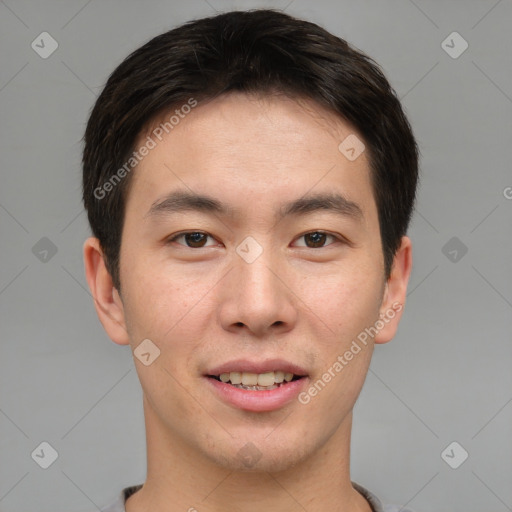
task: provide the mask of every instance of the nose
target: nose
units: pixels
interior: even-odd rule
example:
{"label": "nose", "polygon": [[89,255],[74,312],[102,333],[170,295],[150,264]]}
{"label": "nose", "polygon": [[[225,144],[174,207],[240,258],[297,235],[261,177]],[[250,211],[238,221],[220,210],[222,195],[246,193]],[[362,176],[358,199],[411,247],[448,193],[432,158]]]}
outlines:
{"label": "nose", "polygon": [[221,296],[220,319],[222,327],[227,331],[239,333],[246,332],[258,337],[287,332],[292,329],[297,320],[296,298],[290,276],[285,270],[285,262],[280,262],[267,251],[263,252],[255,261],[250,263],[235,255],[234,267],[226,278]]}

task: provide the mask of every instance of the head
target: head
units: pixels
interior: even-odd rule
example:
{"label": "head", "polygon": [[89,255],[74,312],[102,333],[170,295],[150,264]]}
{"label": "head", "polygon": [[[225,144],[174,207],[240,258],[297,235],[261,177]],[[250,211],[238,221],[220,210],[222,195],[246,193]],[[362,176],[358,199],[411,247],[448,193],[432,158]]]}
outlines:
{"label": "head", "polygon": [[[411,246],[406,234],[414,203],[418,174],[418,151],[414,136],[395,93],[376,63],[344,41],[316,25],[273,10],[228,13],[191,22],[158,36],[128,56],[110,76],[92,111],[86,128],[83,158],[83,198],[94,237],[85,244],[86,273],[102,323],[113,341],[136,348],[146,338],[161,352],[149,367],[135,361],[153,419],[190,447],[216,463],[231,467],[241,466],[238,450],[254,439],[262,456],[255,468],[282,469],[319,449],[347,423],[368,369],[373,344],[387,342],[396,334],[411,266]],[[301,398],[274,409],[253,410],[224,402],[211,387],[212,374],[239,370],[235,359],[256,370],[274,358],[287,362],[303,375]],[[267,435],[289,412],[294,420],[271,435]],[[311,414],[323,419],[312,427]]]}

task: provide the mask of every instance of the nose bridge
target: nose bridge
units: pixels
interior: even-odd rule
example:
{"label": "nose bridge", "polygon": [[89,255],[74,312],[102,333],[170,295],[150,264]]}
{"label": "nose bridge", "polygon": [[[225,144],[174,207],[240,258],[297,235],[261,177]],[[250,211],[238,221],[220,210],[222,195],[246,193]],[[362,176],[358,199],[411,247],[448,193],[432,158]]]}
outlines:
{"label": "nose bridge", "polygon": [[268,246],[264,250],[262,244],[257,246],[255,241],[248,240],[240,244],[237,248],[237,257],[235,260],[235,277],[239,283],[238,292],[240,299],[254,305],[260,304],[268,306],[277,299],[282,290],[277,290],[278,286],[277,279],[274,273],[271,269],[278,266],[276,259]]}
{"label": "nose bridge", "polygon": [[295,310],[291,301],[292,295],[290,291],[278,276],[283,266],[275,252],[256,241],[254,238],[248,237],[237,247],[233,262],[234,268],[230,274],[229,293],[225,297],[225,301],[222,311],[222,322],[225,328],[231,328],[235,325],[239,326],[242,324],[255,333],[265,331],[274,325],[291,324],[295,318]]}

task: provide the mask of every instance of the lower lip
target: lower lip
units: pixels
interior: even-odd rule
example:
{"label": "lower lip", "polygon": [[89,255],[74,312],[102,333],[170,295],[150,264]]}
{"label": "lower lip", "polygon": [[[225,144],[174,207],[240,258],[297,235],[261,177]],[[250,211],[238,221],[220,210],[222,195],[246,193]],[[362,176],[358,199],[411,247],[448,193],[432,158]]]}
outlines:
{"label": "lower lip", "polygon": [[287,383],[271,390],[247,390],[238,388],[210,377],[204,376],[213,388],[214,392],[223,400],[233,406],[240,409],[257,412],[272,411],[282,407],[297,397],[301,391],[306,385],[308,378],[304,377]]}

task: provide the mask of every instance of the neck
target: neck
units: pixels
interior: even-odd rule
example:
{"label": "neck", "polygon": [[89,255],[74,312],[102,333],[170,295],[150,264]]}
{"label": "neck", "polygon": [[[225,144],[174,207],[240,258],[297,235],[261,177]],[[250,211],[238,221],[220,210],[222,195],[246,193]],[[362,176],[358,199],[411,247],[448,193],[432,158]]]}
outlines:
{"label": "neck", "polygon": [[[144,406],[147,446],[147,477],[143,487],[126,501],[126,512],[141,512],[145,510],[156,512],[184,511],[215,512],[231,509],[243,512],[257,512],[267,509],[277,512],[293,510],[305,510],[312,512],[327,510],[353,512],[372,512],[369,504],[351,485],[349,464],[352,415],[348,415],[338,429],[321,448],[295,466],[276,472],[231,470],[227,467],[221,467],[206,456],[172,435],[158,419],[144,396]],[[168,509],[171,502],[175,508]]]}

